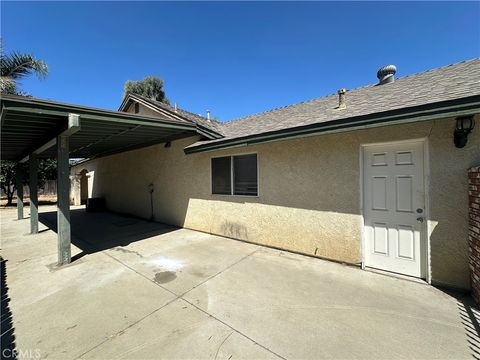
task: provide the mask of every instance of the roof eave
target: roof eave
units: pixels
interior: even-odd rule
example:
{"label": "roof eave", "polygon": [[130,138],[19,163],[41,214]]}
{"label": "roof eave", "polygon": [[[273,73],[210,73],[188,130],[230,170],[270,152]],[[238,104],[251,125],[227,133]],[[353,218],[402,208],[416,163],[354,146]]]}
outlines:
{"label": "roof eave", "polygon": [[108,110],[93,108],[70,104],[58,103],[40,99],[30,98],[26,98],[10,97],[3,95],[0,101],[2,110],[2,114],[12,111],[35,114],[47,114],[59,116],[67,116],[71,113],[75,113],[80,115],[85,118],[107,121],[115,121],[135,124],[147,122],[152,125],[156,125],[164,127],[169,127],[188,130],[196,130],[195,124],[180,122],[175,120],[158,118]]}
{"label": "roof eave", "polygon": [[252,135],[193,146],[189,146],[183,150],[187,154],[219,150],[235,147],[239,147],[275,141],[325,134],[342,132],[382,126],[425,121],[446,117],[466,115],[480,112],[480,94],[475,96],[406,108],[378,113],[359,116],[324,122]]}

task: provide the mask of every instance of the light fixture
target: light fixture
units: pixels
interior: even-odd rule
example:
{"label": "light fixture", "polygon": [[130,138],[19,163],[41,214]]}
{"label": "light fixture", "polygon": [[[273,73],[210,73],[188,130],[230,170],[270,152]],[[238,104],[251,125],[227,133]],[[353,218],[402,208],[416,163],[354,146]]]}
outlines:
{"label": "light fixture", "polygon": [[472,114],[469,116],[465,116],[456,118],[456,126],[454,132],[454,143],[457,148],[464,148],[467,143],[468,134],[472,131],[475,126],[475,121]]}
{"label": "light fixture", "polygon": [[154,186],[152,183],[148,185],[148,191],[151,193],[155,192],[154,191]]}
{"label": "light fixture", "polygon": [[154,209],[153,200],[154,184],[152,183],[151,182],[148,186],[148,190],[150,194],[150,199],[151,211],[151,215],[150,220],[153,221],[155,217],[154,216]]}

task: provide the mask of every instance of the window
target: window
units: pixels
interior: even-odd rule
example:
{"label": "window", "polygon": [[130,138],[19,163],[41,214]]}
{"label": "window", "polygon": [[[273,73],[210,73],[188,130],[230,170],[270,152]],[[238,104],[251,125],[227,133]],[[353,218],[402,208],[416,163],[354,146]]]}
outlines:
{"label": "window", "polygon": [[139,113],[139,103],[135,103],[134,106],[134,112],[135,114]]}
{"label": "window", "polygon": [[229,195],[235,195],[258,196],[258,182],[257,159],[257,154],[249,154],[247,155],[230,156],[226,157],[212,158],[211,162],[212,180],[212,194]]}
{"label": "window", "polygon": [[231,195],[231,157],[222,157],[220,158],[212,158],[212,193],[216,194]]}
{"label": "window", "polygon": [[257,154],[252,154],[250,155],[233,156],[234,192],[235,195],[246,195],[257,196]]}

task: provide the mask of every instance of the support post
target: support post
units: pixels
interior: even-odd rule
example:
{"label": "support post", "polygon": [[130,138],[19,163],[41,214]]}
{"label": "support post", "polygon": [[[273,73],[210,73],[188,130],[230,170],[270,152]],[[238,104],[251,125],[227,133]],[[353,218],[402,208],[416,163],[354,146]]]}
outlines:
{"label": "support post", "polygon": [[30,233],[34,234],[38,233],[38,179],[38,160],[36,154],[31,154],[29,157],[29,187],[30,209]]}
{"label": "support post", "polygon": [[71,262],[71,236],[69,200],[70,190],[69,161],[69,136],[60,135],[57,139],[57,224],[58,246],[58,265],[60,266]]}
{"label": "support post", "polygon": [[24,218],[24,209],[23,188],[24,176],[24,172],[22,164],[17,164],[16,173],[16,181],[17,203],[17,216],[18,220],[20,220]]}

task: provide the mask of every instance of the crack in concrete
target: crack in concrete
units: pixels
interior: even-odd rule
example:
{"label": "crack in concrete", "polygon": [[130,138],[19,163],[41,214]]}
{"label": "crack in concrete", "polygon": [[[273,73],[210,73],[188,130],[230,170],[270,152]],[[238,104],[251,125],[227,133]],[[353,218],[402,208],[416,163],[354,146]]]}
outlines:
{"label": "crack in concrete", "polygon": [[285,360],[285,358],[267,347],[261,344],[232,326],[206,311],[197,306],[184,298],[186,294],[221,274],[235,266],[261,249],[261,247],[259,247],[222,270],[211,276],[202,282],[196,285],[187,291],[179,295],[144,275],[118,259],[85,240],[77,237],[80,241],[85,242],[98,250],[102,254],[109,257],[144,278],[175,296],[175,298],[136,321],[112,335],[107,339],[81,354],[75,359],[78,359],[116,337],[135,325],[141,322],[161,309],[180,299],[186,302],[198,310],[221,323],[249,340],[254,344],[259,346],[279,358]]}
{"label": "crack in concrete", "polygon": [[174,295],[175,298],[136,321],[112,335],[107,339],[103,341],[81,354],[75,359],[81,359],[86,354],[101,346],[107,342],[115,338],[119,335],[124,333],[125,331],[144,320],[165,307],[178,300],[182,300],[193,306],[193,307],[231,329],[239,334],[249,340],[254,344],[259,346],[265,350],[280,358],[285,360],[285,358],[279,355],[265,346],[257,342],[240,331],[190,302],[182,297],[196,288],[201,285],[230,269],[261,249],[256,249],[220,271],[208,278],[204,281],[196,285],[187,291],[179,295],[149,278],[113,256],[102,251],[101,253],[111,258],[137,274],[163,289]]}
{"label": "crack in concrete", "polygon": [[214,360],[216,360],[218,356],[220,350],[223,345],[234,332],[235,331],[233,331],[229,333],[221,343],[218,348],[216,352]]}

